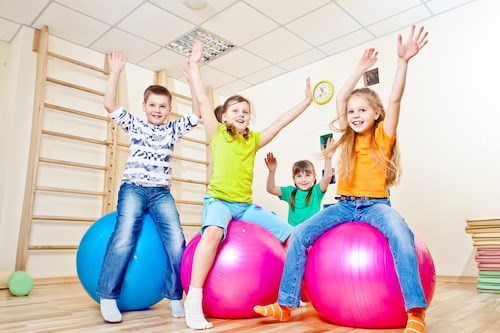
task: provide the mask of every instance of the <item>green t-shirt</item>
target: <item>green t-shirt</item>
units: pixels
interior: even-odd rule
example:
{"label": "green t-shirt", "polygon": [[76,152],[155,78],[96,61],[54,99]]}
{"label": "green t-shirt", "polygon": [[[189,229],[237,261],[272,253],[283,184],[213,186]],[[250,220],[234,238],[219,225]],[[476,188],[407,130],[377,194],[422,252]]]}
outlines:
{"label": "green t-shirt", "polygon": [[254,163],[255,156],[259,146],[260,138],[260,132],[250,132],[247,140],[240,135],[235,139],[228,133],[225,125],[219,123],[215,133],[210,139],[210,143],[213,166],[213,172],[208,189],[208,193],[214,197],[225,201],[252,203],[252,187]]}
{"label": "green t-shirt", "polygon": [[292,192],[297,188],[293,186],[280,187],[282,195],[281,194],[280,200],[286,201],[289,205],[288,216],[288,223],[293,226],[296,226],[312,216],[319,211],[321,207],[321,203],[322,199],[326,192],[326,191],[322,193],[319,182],[313,186],[309,203],[306,207],[306,199],[309,191],[305,191],[298,189],[295,198],[295,209],[292,211],[290,203],[291,197]]}

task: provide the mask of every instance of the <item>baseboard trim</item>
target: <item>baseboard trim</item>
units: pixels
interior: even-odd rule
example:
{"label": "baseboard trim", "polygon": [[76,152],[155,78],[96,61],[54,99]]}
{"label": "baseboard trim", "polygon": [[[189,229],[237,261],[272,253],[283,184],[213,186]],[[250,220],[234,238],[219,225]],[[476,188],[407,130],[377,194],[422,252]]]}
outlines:
{"label": "baseboard trim", "polygon": [[79,278],[76,276],[72,276],[70,277],[58,277],[42,278],[38,278],[34,279],[34,284],[37,285],[55,284],[66,283],[74,283],[79,282]]}
{"label": "baseboard trim", "polygon": [[478,277],[476,276],[436,276],[436,280],[437,282],[454,283],[467,283],[476,284],[477,282]]}
{"label": "baseboard trim", "polygon": [[[476,284],[478,277],[476,276],[449,276],[439,275],[435,277],[437,282],[452,283],[467,283]],[[74,283],[79,282],[78,276],[72,277],[62,277],[42,278],[34,279],[34,284],[37,285],[53,284],[64,283]]]}

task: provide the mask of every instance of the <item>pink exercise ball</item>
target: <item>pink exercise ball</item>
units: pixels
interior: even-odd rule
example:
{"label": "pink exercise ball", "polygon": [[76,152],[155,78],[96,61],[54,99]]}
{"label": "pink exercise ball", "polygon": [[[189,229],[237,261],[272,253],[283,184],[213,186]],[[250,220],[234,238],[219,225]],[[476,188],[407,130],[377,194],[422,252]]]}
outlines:
{"label": "pink exercise ball", "polygon": [[[305,278],[305,285],[310,302],[321,317],[337,325],[360,328],[394,328],[405,327],[407,320],[407,316],[404,306],[404,302],[387,239],[375,228],[365,223],[355,222],[350,222],[335,227],[317,239],[309,251],[306,264]],[[418,260],[420,276],[428,306],[431,302],[435,286],[435,269],[431,255],[424,243],[415,238],[415,244]]]}
{"label": "pink exercise ball", "polygon": [[[219,246],[214,264],[208,275],[203,288],[203,306],[204,312],[208,317],[223,318],[249,318],[258,316],[253,310],[254,306],[260,304],[269,304],[276,301],[285,259],[285,251],[281,242],[268,231],[260,226],[255,224],[234,220],[229,225],[226,238]],[[201,234],[199,232],[188,244],[184,253],[181,265],[181,277],[183,288],[187,293],[191,278],[191,274],[194,252],[201,238]]]}

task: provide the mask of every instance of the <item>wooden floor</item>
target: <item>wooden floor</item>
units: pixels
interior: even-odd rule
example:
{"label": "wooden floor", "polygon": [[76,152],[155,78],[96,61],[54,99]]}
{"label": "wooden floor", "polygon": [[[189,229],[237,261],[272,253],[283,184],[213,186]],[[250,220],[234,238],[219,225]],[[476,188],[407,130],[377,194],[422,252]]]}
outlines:
{"label": "wooden floor", "polygon": [[[98,306],[85,292],[79,283],[66,283],[62,284],[37,285],[28,297],[13,297],[8,290],[0,290],[0,333],[17,332],[27,333],[32,332],[162,332],[195,332],[186,328],[184,320],[171,318],[168,303],[164,300],[148,310],[124,313],[123,322],[118,324],[106,324],[101,318]],[[427,313],[427,333],[500,333],[500,294],[478,294],[474,283],[446,283],[442,282],[437,284],[434,299]],[[382,330],[367,330],[341,327],[322,321],[308,302],[307,307],[295,311],[290,323],[278,323],[271,319],[263,318],[236,320],[210,319],[216,327],[204,332],[211,333],[215,332],[226,333],[233,332],[256,333],[318,333],[323,332],[376,333],[402,332],[402,329]]]}

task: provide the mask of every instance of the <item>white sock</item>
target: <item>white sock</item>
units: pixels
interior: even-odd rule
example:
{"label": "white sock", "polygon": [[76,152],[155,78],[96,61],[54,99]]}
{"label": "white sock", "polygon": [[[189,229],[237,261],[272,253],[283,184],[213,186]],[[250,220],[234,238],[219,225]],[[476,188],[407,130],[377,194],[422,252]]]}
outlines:
{"label": "white sock", "polygon": [[184,305],[185,311],[186,324],[190,329],[200,330],[212,328],[213,324],[207,321],[203,313],[202,305],[203,289],[190,286]]}
{"label": "white sock", "polygon": [[172,314],[172,317],[177,318],[181,318],[185,317],[185,312],[184,307],[181,301],[179,300],[170,300],[170,306]]}
{"label": "white sock", "polygon": [[307,305],[307,303],[301,300],[300,299],[300,303],[299,307],[306,307]]}
{"label": "white sock", "polygon": [[115,299],[110,299],[100,298],[100,306],[101,314],[103,318],[106,322],[115,323],[121,322],[122,320],[122,316],[117,306],[117,303]]}

